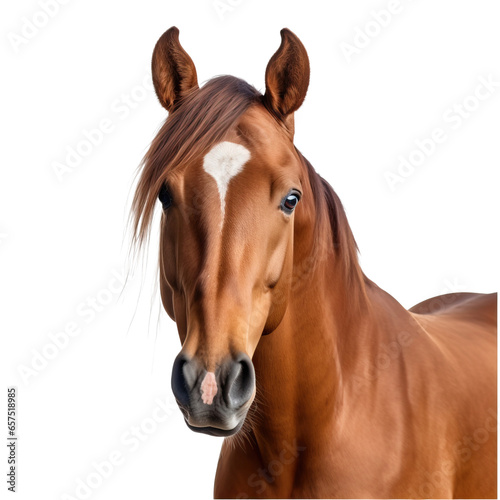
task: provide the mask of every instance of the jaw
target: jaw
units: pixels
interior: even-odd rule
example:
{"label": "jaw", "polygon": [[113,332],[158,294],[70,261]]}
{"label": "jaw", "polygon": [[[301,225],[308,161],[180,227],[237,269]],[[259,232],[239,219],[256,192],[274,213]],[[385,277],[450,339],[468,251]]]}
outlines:
{"label": "jaw", "polygon": [[228,437],[233,435],[237,433],[242,427],[245,420],[244,417],[237,426],[232,429],[226,430],[215,427],[208,426],[204,427],[196,427],[191,425],[185,420],[186,424],[190,430],[196,432],[218,437]]}
{"label": "jaw", "polygon": [[220,437],[228,437],[237,434],[243,426],[247,418],[248,412],[254,401],[255,391],[250,401],[242,407],[237,410],[231,415],[226,414],[222,415],[219,410],[214,408],[214,414],[191,414],[178,400],[177,402],[183,416],[186,424],[189,429],[195,432]]}

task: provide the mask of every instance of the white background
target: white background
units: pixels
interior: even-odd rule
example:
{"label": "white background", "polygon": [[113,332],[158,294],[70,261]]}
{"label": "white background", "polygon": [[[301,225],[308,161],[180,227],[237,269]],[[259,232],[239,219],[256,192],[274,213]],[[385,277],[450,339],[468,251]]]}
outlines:
{"label": "white background", "polygon": [[[181,42],[196,63],[200,83],[218,74],[235,74],[263,90],[265,65],[280,43],[279,30],[286,26],[300,36],[309,53],[312,71],[308,97],[296,117],[296,144],[341,197],[360,248],[362,266],[367,275],[408,307],[426,298],[447,291],[491,292],[497,290],[499,142],[500,87],[455,129],[442,118],[449,108],[473,95],[481,77],[500,81],[499,3],[493,0],[403,0],[385,28],[369,24],[370,39],[348,62],[340,44],[353,42],[375,13],[388,8],[389,0],[353,1],[230,0],[236,5],[220,16],[211,1],[165,1],[71,0],[20,46],[13,41],[42,8],[36,0],[3,3],[1,17],[1,77],[0,286],[3,392],[8,385],[19,386],[18,499],[84,498],[76,489],[78,481],[99,482],[92,464],[120,452],[123,460],[87,498],[118,499],[210,498],[221,439],[189,432],[176,408],[164,422],[155,424],[156,397],[171,404],[170,365],[180,348],[175,326],[160,309],[154,287],[157,255],[157,232],[144,258],[136,264],[128,256],[127,218],[135,170],[166,113],[148,88],[150,56],[158,37],[173,24],[181,29]],[[444,128],[448,139],[392,192],[383,173],[397,170],[399,154],[407,157],[416,146],[414,140],[429,138],[436,127]],[[111,121],[114,127],[81,163],[59,180],[53,168],[55,162],[64,162],[68,147],[76,147],[104,118]],[[61,332],[70,321],[76,323],[81,333],[34,374],[23,378],[19,371],[51,344],[50,334]],[[121,295],[106,291],[114,274],[135,269]],[[91,318],[86,301],[91,297],[109,298],[113,299]],[[134,426],[144,426],[149,433],[136,449],[128,439]],[[0,409],[5,416],[5,392]],[[0,462],[6,464],[5,447]]]}

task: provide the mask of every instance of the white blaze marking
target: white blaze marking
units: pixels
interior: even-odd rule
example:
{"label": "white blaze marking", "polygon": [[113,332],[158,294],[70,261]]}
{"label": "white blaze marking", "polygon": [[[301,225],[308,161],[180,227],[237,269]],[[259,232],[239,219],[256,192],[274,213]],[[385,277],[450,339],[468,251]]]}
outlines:
{"label": "white blaze marking", "polygon": [[224,220],[225,208],[225,199],[229,183],[232,178],[240,172],[245,164],[251,157],[249,150],[240,144],[225,141],[215,146],[205,155],[203,165],[204,170],[213,177],[217,184],[218,189],[221,202],[221,228]]}
{"label": "white blaze marking", "polygon": [[216,394],[218,390],[215,375],[213,372],[207,372],[205,377],[201,385],[201,394],[203,403],[206,404],[211,405]]}

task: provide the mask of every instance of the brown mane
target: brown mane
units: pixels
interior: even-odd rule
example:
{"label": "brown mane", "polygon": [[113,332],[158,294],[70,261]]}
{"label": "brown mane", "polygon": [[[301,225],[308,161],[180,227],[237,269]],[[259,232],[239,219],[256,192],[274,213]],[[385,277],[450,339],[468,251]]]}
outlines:
{"label": "brown mane", "polygon": [[305,165],[313,193],[317,217],[316,222],[316,235],[320,234],[318,230],[322,221],[321,215],[326,213],[331,231],[331,235],[333,242],[333,247],[337,255],[342,259],[343,263],[342,267],[345,273],[346,284],[363,282],[365,278],[358,261],[358,247],[348,222],[346,214],[341,201],[338,196],[329,183],[316,172],[310,162],[297,150],[300,157]]}

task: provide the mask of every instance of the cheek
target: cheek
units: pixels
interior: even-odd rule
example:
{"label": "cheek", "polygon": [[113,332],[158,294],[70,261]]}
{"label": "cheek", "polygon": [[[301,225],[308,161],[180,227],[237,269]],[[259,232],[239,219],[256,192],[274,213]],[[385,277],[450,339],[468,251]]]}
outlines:
{"label": "cheek", "polygon": [[172,262],[174,254],[168,244],[164,242],[168,241],[163,230],[160,239],[159,271],[160,294],[164,308],[172,320],[176,321],[175,313],[173,303],[173,292],[172,288],[175,281],[175,276],[174,272],[175,266],[175,262]]}
{"label": "cheek", "polygon": [[160,277],[160,292],[162,303],[166,312],[173,321],[176,321],[175,313],[174,309],[173,300],[173,294],[172,290],[166,281],[166,280]]}
{"label": "cheek", "polygon": [[287,265],[289,250],[293,248],[293,234],[291,224],[287,224],[286,231],[283,231],[283,227],[276,228],[275,232],[272,236],[267,254],[264,261],[267,262],[266,284],[274,286],[283,279],[284,275],[291,272]]}
{"label": "cheek", "polygon": [[249,319],[247,345],[247,353],[251,358],[260,340],[262,333],[269,318],[269,314],[272,299],[270,291],[266,293],[260,294],[259,297],[254,297],[252,305],[252,310]]}
{"label": "cheek", "polygon": [[183,294],[179,292],[179,276],[175,235],[169,234],[165,220],[163,222],[160,238],[160,264],[159,268],[160,274],[159,279],[162,302],[165,310],[171,319],[175,321],[179,330],[186,323],[185,316],[185,310]]}
{"label": "cheek", "polygon": [[187,325],[186,308],[186,304],[184,296],[180,293],[174,293],[172,302],[178,331],[181,342],[183,344],[185,340],[187,333]]}
{"label": "cheek", "polygon": [[269,292],[270,300],[269,298],[270,305],[267,320],[264,329],[264,334],[268,334],[278,327],[286,311],[288,302],[288,295],[290,288],[290,284],[293,278],[293,233],[291,229],[285,236],[273,253],[269,262],[269,276],[272,276],[274,286]]}
{"label": "cheek", "polygon": [[292,258],[286,255],[281,274],[274,288],[269,292],[270,298],[270,306],[268,315],[264,330],[264,334],[268,334],[275,330],[280,324],[287,309],[290,286],[293,276],[291,272],[292,266],[291,267]]}
{"label": "cheek", "polygon": [[164,221],[160,235],[160,280],[162,281],[166,280],[174,290],[177,288],[177,253],[176,249],[175,236],[172,232],[168,230],[166,222]]}

